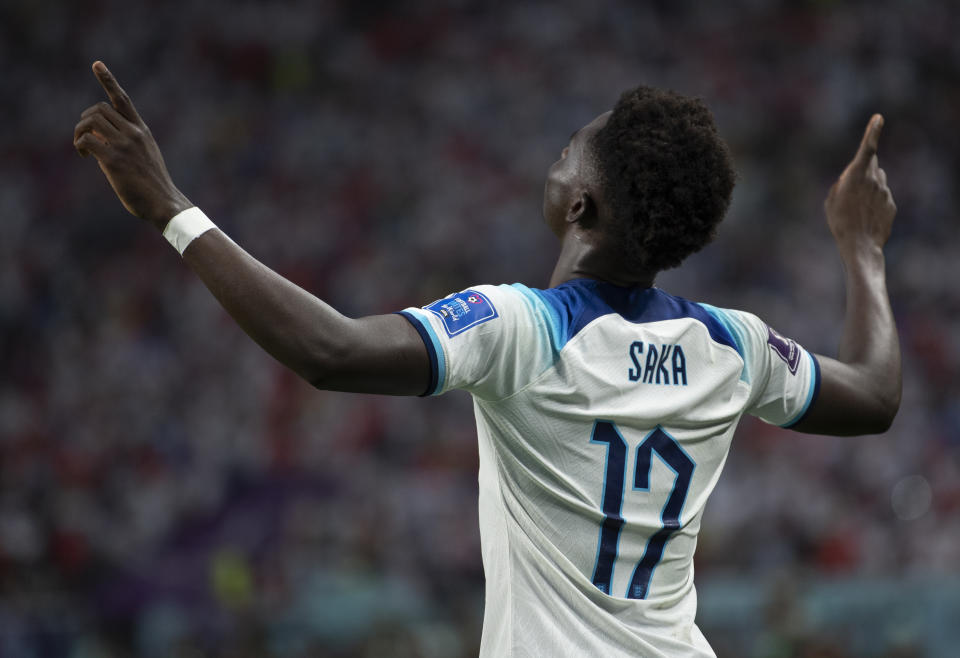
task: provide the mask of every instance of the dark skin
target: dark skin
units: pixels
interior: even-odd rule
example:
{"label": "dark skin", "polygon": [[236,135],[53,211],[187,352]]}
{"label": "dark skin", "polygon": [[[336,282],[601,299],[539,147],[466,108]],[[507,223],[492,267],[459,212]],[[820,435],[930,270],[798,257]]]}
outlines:
{"label": "dark skin", "polygon": [[[192,241],[182,256],[241,328],[269,353],[319,389],[414,396],[425,391],[429,378],[429,360],[424,344],[410,323],[397,314],[350,319],[254,259],[216,228]],[[883,170],[878,167],[877,150],[883,118],[876,114],[870,120],[857,153],[831,189],[825,203],[826,217],[845,267],[847,300],[843,333],[837,359],[816,355],[821,365],[821,393],[796,431],[839,435],[878,433],[888,429],[900,405],[901,371],[898,337],[886,290],[883,247],[889,237],[896,210]],[[155,140],[125,92],[101,62],[95,62],[92,70],[110,98],[85,110],[75,129],[74,145],[82,155],[93,155],[126,209],[162,231],[172,217],[193,205],[173,184]],[[561,241],[560,254],[550,281],[551,287],[575,278],[592,278],[623,286],[652,286],[656,273],[632,274],[606,239],[610,218],[593,166],[584,153],[590,138],[607,121],[607,112],[577,131],[549,171],[544,196],[544,220]]]}

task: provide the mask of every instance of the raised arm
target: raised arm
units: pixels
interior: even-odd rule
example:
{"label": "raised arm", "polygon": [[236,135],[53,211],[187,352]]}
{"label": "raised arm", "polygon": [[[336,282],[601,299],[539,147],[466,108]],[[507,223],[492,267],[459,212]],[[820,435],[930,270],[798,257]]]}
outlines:
{"label": "raised arm", "polygon": [[855,157],[830,189],[825,205],[828,224],[836,242],[845,269],[846,289],[846,311],[842,337],[836,359],[817,355],[821,368],[821,385],[818,397],[803,420],[792,428],[803,432],[843,435],[880,433],[888,429],[898,410],[901,397],[901,361],[898,336],[886,289],[883,247],[889,237],[896,209],[884,172],[878,165],[877,149],[884,118],[874,114],[868,125]]}
{"label": "raised arm", "polygon": [[[427,388],[430,367],[426,349],[417,331],[399,314],[350,319],[257,261],[215,227],[191,241],[182,256],[243,330],[276,359],[319,388],[335,390],[406,395],[419,395]],[[102,62],[96,62],[92,69],[108,95],[110,103],[101,102],[84,111],[75,129],[74,144],[81,155],[93,155],[125,208],[162,231],[172,217],[194,205],[174,186],[155,140],[124,91]]]}

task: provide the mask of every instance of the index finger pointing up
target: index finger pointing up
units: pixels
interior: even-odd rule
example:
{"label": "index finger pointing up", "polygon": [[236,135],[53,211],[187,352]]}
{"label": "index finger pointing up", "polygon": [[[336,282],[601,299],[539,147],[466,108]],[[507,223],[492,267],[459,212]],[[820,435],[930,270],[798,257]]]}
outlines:
{"label": "index finger pointing up", "polygon": [[860,145],[852,164],[861,169],[866,169],[875,157],[877,153],[880,134],[884,124],[884,120],[881,114],[874,114],[871,118],[866,128]]}
{"label": "index finger pointing up", "polygon": [[102,62],[98,60],[94,63],[92,67],[94,74],[104,89],[113,106],[119,113],[132,122],[139,123],[141,122],[140,118],[129,97],[119,84],[113,75]]}

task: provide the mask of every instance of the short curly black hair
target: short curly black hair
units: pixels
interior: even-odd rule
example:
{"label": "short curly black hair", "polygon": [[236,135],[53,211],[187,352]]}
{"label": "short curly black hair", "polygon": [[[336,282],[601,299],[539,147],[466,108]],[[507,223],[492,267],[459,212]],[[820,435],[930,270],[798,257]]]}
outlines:
{"label": "short curly black hair", "polygon": [[719,135],[711,112],[701,100],[646,86],[639,86],[622,94],[603,128],[593,135],[590,146],[598,174],[602,193],[611,211],[614,223],[609,238],[624,251],[626,260],[636,272],[647,274],[678,266],[687,256],[700,250],[713,239],[729,205],[736,177],[729,149]]}

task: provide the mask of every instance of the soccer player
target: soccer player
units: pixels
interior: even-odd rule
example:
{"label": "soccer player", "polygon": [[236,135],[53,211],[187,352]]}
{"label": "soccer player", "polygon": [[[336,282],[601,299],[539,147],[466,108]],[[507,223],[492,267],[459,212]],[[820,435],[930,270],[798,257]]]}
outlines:
{"label": "soccer player", "polygon": [[852,434],[885,432],[898,410],[902,386],[898,338],[887,295],[883,250],[896,210],[876,155],[883,118],[873,115],[853,160],[831,188],[824,208],[846,271],[846,315],[838,358],[814,355],[748,313],[717,308],[672,296],[653,286],[658,271],[675,266],[709,242],[726,211],[735,180],[731,160],[708,109],[698,100],[642,86],[626,92],[614,107],[577,131],[549,170],[544,194],[543,217],[560,241],[560,254],[547,291],[520,285],[478,285],[428,305],[394,314],[350,319],[257,262],[211,223],[173,184],[156,143],[125,92],[100,61],[92,66],[109,99],[84,111],[73,140],[81,154],[92,154],[125,207],[161,231],[241,327],[269,353],[321,389],[407,395],[439,394],[460,387],[473,395],[479,440],[480,525],[487,586],[482,656],[712,657],[713,652],[695,624],[693,556],[704,505],[722,470],[736,425],[744,412],[801,432]]}

